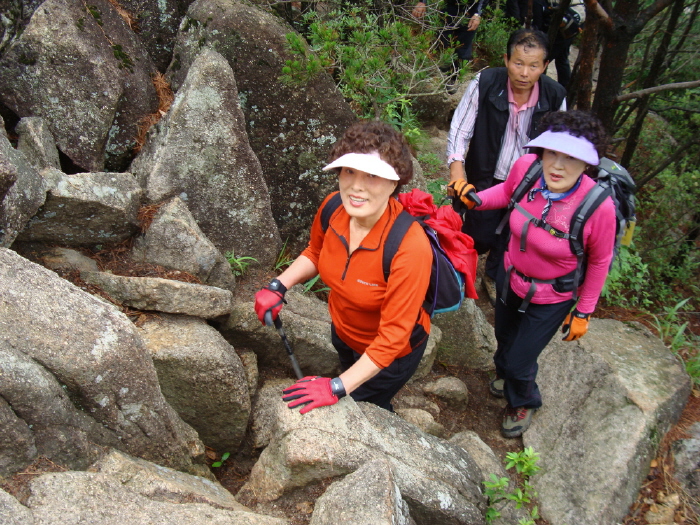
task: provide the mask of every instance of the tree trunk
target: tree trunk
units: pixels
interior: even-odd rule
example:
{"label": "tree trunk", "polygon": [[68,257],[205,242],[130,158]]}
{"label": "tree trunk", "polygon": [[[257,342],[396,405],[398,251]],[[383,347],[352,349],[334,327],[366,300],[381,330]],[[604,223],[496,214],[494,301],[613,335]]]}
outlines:
{"label": "tree trunk", "polygon": [[580,110],[590,110],[591,106],[592,92],[592,81],[598,46],[600,18],[586,7],[587,12],[584,30],[581,36],[581,44],[579,49],[579,53],[569,85],[569,90],[567,98],[567,107],[575,107]]}

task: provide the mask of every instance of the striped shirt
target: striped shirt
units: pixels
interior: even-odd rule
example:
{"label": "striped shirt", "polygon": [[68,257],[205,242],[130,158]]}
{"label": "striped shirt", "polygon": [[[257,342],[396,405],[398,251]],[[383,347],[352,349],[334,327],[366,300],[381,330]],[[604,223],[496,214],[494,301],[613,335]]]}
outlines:
{"label": "striped shirt", "polygon": [[[525,104],[518,107],[514,99],[509,79],[507,85],[509,106],[510,110],[508,122],[503,136],[497,165],[493,177],[499,180],[505,180],[514,162],[526,152],[523,147],[530,139],[528,135],[532,117],[539,98],[539,83],[535,83],[529,98]],[[447,154],[447,164],[457,161],[464,162],[466,153],[473,134],[478,111],[480,72],[471,82],[454,113],[448,137]],[[566,99],[561,104],[560,110],[566,111]]]}

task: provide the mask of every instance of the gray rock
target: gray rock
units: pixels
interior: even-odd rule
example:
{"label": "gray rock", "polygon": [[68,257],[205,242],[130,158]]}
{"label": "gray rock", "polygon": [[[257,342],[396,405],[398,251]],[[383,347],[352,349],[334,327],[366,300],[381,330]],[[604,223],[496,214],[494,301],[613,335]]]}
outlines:
{"label": "gray rock", "polygon": [[400,490],[396,483],[389,463],[383,459],[368,462],[354,472],[346,476],[343,480],[334,482],[316,502],[310,525],[325,525],[333,523],[387,525],[416,525],[409,514],[408,505],[401,498]]}
{"label": "gray rock", "polygon": [[0,247],[9,247],[15,240],[29,219],[34,215],[44,202],[46,197],[46,188],[44,180],[29,162],[24,154],[14,149],[3,132],[0,136]]}
{"label": "gray rock", "polygon": [[114,432],[101,425],[86,413],[74,406],[65,390],[52,374],[31,358],[4,341],[0,341],[0,421],[0,477],[9,476],[24,468],[40,455],[68,468],[84,469],[101,456],[103,446],[119,446],[119,439]]}
{"label": "gray rock", "polygon": [[61,168],[58,151],[53,136],[50,131],[46,122],[41,117],[24,117],[17,125],[15,130],[18,135],[18,142],[17,149],[25,155],[30,163],[39,171],[49,167],[57,169]]}
{"label": "gray rock", "polygon": [[314,410],[302,416],[295,410],[289,410],[279,397],[269,409],[277,411],[271,421],[271,441],[255,465],[247,482],[238,493],[237,499],[245,503],[246,498],[254,497],[259,500],[272,501],[297,487],[303,487],[314,481],[334,476],[343,476],[355,471],[369,461],[384,457],[390,464],[402,497],[408,504],[411,515],[417,523],[449,523],[482,524],[485,503],[478,484],[479,472],[473,461],[462,449],[421,431],[397,416],[368,403],[357,404],[348,396],[335,405]]}
{"label": "gray rock", "polygon": [[461,366],[481,370],[490,370],[494,368],[492,357],[496,349],[496,341],[493,328],[487,321],[483,313],[472,299],[466,299],[458,311],[437,314],[431,321],[435,325],[439,326],[442,331],[442,338],[438,347],[437,358],[443,363],[454,366]]}
{"label": "gray rock", "polygon": [[218,288],[160,278],[144,277],[128,277],[115,275],[105,272],[84,272],[80,275],[85,281],[100,288],[114,300],[124,305],[141,310],[152,310],[162,312],[184,314],[207,319],[225,315],[231,312],[232,292]]}
{"label": "gray rock", "polygon": [[[690,380],[681,363],[660,341],[639,324],[626,325],[612,320],[593,319],[587,335],[575,343],[563,342],[556,336],[540,356],[538,378],[544,405],[535,415],[529,430],[524,434],[523,443],[540,453],[542,471],[532,478],[533,485],[539,493],[540,514],[551,523],[576,523],[582,525],[618,522],[627,514],[629,507],[635,500],[661,438],[679,418],[690,390]],[[572,467],[576,472],[576,483],[571,482]]]}
{"label": "gray rock", "polygon": [[54,525],[58,523],[98,523],[102,525],[170,525],[174,523],[181,525],[287,525],[285,520],[248,512],[221,509],[202,503],[181,504],[149,499],[123,485],[117,477],[100,473],[70,472],[45,474],[33,480],[30,485],[31,494],[27,503],[33,514],[36,525]]}
{"label": "gray rock", "polygon": [[7,525],[34,525],[34,519],[30,510],[5,491],[0,488],[0,523]]}
{"label": "gray rock", "polygon": [[135,123],[157,109],[157,99],[151,76],[156,70],[137,37],[108,0],[94,0],[89,10],[79,0],[46,0],[33,14],[25,29],[10,45],[0,61],[0,99],[20,117],[38,116],[44,118],[60,149],[76,164],[86,171],[123,171],[135,144]]}
{"label": "gray rock", "polygon": [[69,248],[55,247],[43,247],[33,250],[32,256],[37,260],[45,267],[55,271],[69,271],[76,270],[80,272],[98,272],[99,268],[96,261],[75,250]]}
{"label": "gray rock", "polygon": [[137,19],[138,35],[158,71],[164,72],[171,60],[175,37],[181,21],[186,12],[191,0],[123,0],[119,3]]}
{"label": "gray rock", "polygon": [[431,371],[433,365],[438,352],[438,348],[442,337],[442,332],[439,327],[432,325],[427,345],[423,356],[416,371],[409,381],[409,384],[428,375]]}
{"label": "gray rock", "polygon": [[271,202],[273,214],[283,238],[297,239],[308,234],[308,228],[322,200],[336,185],[335,174],[320,171],[333,144],[356,119],[354,114],[328,75],[323,71],[306,84],[290,86],[278,79],[286,60],[293,59],[286,49],[286,34],[293,30],[273,15],[247,3],[235,0],[198,0],[191,5],[179,31],[174,51],[174,59],[167,74],[175,88],[179,88],[202,45],[212,47],[224,56],[234,71],[251,147],[259,159],[266,182],[274,197]]}
{"label": "gray rock", "polygon": [[394,410],[401,418],[417,427],[424,432],[440,438],[447,438],[447,432],[443,425],[435,421],[433,416],[427,411],[417,408],[398,408]]}
{"label": "gray rock", "polygon": [[144,180],[149,202],[159,202],[177,195],[183,199],[203,232],[222,253],[233,252],[237,256],[253,256],[263,268],[271,267],[276,259],[281,243],[270,209],[270,201],[260,164],[249,144],[233,72],[228,64],[220,54],[210,49],[203,49],[197,56],[167,115],[150,131],[145,146],[132,164],[131,170]]}
{"label": "gray rock", "polygon": [[26,260],[9,250],[0,248],[0,330],[4,346],[22,353],[48,370],[59,383],[74,405],[118,438],[118,448],[133,455],[175,468],[200,473],[204,458],[204,448],[193,429],[184,423],[167,403],[160,392],[155,369],[147,350],[134,325],[117,309],[84,292],[47,269]]}
{"label": "gray rock", "polygon": [[266,381],[257,392],[253,402],[252,419],[251,429],[253,446],[257,449],[263,448],[269,445],[275,431],[277,424],[277,417],[279,400],[282,396],[282,391],[294,383],[295,379],[289,378],[287,379],[276,379]]}
{"label": "gray rock", "polygon": [[259,371],[257,361],[257,355],[251,351],[244,350],[239,352],[239,355],[247,377],[249,391],[252,397],[257,390],[259,375]]}
{"label": "gray rock", "polygon": [[57,243],[71,246],[119,242],[132,236],[138,229],[137,217],[142,191],[135,178],[130,173],[84,173],[73,175],[64,175],[49,192],[45,203],[39,211],[30,221],[18,237],[19,242],[35,241]]}
{"label": "gray rock", "polygon": [[405,395],[395,399],[397,401],[393,403],[395,408],[416,408],[427,411],[436,419],[440,414],[440,409],[438,405],[421,395]]}
{"label": "gray rock", "polygon": [[687,430],[691,437],[675,441],[672,445],[672,449],[674,460],[674,475],[687,494],[694,498],[695,503],[694,508],[696,512],[700,513],[700,479],[700,422],[696,422]]}
{"label": "gray rock", "polygon": [[175,197],[161,206],[156,213],[148,229],[135,240],[131,255],[134,261],[159,265],[168,268],[187,272],[199,278],[202,283],[233,291],[235,282],[229,262],[206,236],[202,232],[186,205],[180,198]]}
{"label": "gray rock", "polygon": [[[304,375],[336,375],[339,371],[339,363],[337,352],[331,343],[330,320],[326,303],[312,296],[298,293],[296,287],[286,293],[287,305],[281,310],[280,317],[285,332]],[[293,372],[287,352],[277,331],[272,327],[262,326],[255,313],[253,303],[235,298],[231,316],[218,328],[227,340],[235,347],[247,347],[256,353],[260,366],[282,366],[289,369],[292,378]]]}
{"label": "gray rock", "polygon": [[234,350],[217,331],[201,319],[183,316],[162,315],[155,318],[147,319],[141,326],[141,334],[152,356],[158,375],[159,384],[166,399],[182,418],[196,430],[204,444],[220,452],[232,452],[238,449],[245,433],[251,408],[247,377],[240,359]]}
{"label": "gray rock", "polygon": [[[498,478],[509,477],[502,464],[491,449],[474,431],[464,431],[456,434],[450,438],[450,442],[463,448],[475,461],[482,473],[482,481],[493,482],[492,475]],[[506,500],[497,502],[493,501],[488,502],[501,516],[492,520],[491,525],[513,525],[531,517],[523,508],[517,508],[514,501]],[[510,480],[507,491],[512,492],[517,488],[514,482]]]}
{"label": "gray rock", "polygon": [[216,481],[186,474],[175,470],[160,466],[144,460],[132,457],[118,451],[114,450],[89,468],[90,472],[98,472],[118,479],[123,486],[140,495],[156,501],[175,503],[204,503],[220,508],[233,510],[246,511],[251,511],[236,501],[232,494]]}
{"label": "gray rock", "polygon": [[452,377],[444,377],[428,383],[423,388],[424,392],[432,394],[444,400],[451,406],[465,408],[468,401],[469,394],[466,384],[458,378]]}

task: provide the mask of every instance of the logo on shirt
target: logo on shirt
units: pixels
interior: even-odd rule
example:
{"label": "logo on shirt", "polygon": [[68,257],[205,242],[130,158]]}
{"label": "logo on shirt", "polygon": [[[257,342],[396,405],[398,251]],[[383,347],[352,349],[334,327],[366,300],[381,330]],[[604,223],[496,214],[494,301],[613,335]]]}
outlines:
{"label": "logo on shirt", "polygon": [[369,286],[376,287],[379,285],[375,283],[369,283],[360,279],[357,279],[357,282],[363,285]]}

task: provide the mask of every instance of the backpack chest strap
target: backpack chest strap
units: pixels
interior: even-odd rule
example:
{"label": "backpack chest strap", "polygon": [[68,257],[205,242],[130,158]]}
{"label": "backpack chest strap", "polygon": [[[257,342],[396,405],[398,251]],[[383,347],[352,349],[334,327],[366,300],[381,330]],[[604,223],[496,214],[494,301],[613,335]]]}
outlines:
{"label": "backpack chest strap", "polygon": [[535,225],[535,226],[543,229],[552,235],[556,237],[568,240],[570,238],[570,234],[562,231],[552,226],[545,220],[536,217],[526,210],[517,202],[514,206],[514,208],[527,218],[521,229],[520,251],[524,252],[526,249],[527,236],[530,223]]}

